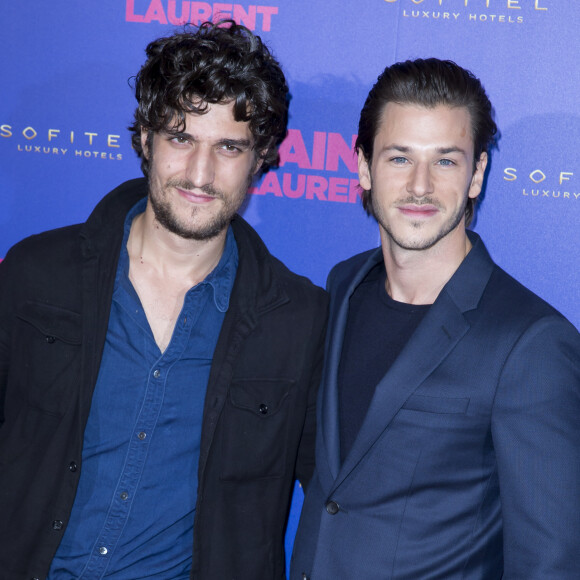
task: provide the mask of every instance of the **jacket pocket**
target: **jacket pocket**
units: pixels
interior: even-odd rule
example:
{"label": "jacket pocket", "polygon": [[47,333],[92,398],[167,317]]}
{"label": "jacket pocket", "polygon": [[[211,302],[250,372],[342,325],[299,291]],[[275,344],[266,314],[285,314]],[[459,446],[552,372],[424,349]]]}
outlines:
{"label": "jacket pocket", "polygon": [[14,376],[20,391],[25,394],[29,405],[53,414],[62,414],[71,397],[71,391],[79,389],[81,348],[81,317],[78,313],[48,304],[27,301],[17,313],[18,322],[15,334],[14,359],[20,365]]}
{"label": "jacket pocket", "polygon": [[408,410],[440,414],[464,414],[467,410],[470,398],[460,398],[438,397],[417,394],[413,394],[406,401],[402,408]]}
{"label": "jacket pocket", "polygon": [[283,477],[286,465],[288,424],[290,389],[294,381],[275,379],[244,379],[233,381],[225,407],[223,426],[221,480],[238,480]]}

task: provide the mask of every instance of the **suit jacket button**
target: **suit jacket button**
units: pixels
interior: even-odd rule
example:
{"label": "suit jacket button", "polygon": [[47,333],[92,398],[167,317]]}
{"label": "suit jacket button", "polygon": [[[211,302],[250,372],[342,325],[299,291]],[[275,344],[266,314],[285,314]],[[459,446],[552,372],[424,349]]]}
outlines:
{"label": "suit jacket button", "polygon": [[53,529],[58,531],[62,529],[63,527],[63,522],[60,520],[54,520],[52,523],[52,527]]}
{"label": "suit jacket button", "polygon": [[336,515],[339,511],[339,506],[336,502],[332,501],[328,501],[325,507],[326,507],[326,511],[331,515]]}

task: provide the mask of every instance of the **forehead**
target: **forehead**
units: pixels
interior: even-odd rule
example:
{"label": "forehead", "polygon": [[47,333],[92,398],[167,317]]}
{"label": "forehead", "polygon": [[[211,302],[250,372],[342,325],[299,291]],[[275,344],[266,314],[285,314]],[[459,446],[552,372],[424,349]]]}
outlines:
{"label": "forehead", "polygon": [[220,104],[207,104],[207,108],[204,113],[199,114],[191,112],[185,112],[185,127],[183,131],[199,139],[203,138],[220,140],[221,139],[248,139],[252,140],[252,134],[250,129],[249,122],[235,120],[233,111],[234,107],[234,102]]}
{"label": "forehead", "polygon": [[380,118],[375,137],[375,143],[379,142],[384,146],[389,146],[391,141],[398,145],[409,146],[431,146],[439,148],[455,146],[465,149],[473,150],[473,142],[470,113],[466,107],[452,107],[445,105],[438,105],[434,107],[428,107],[412,104],[402,104],[390,102],[384,108]]}

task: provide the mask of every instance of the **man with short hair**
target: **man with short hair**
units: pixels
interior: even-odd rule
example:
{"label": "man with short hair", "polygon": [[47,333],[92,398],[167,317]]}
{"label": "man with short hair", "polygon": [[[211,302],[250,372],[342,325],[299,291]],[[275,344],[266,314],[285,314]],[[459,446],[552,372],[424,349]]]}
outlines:
{"label": "man with short hair", "polygon": [[131,130],[146,178],[124,183],[100,201],[86,223],[32,236],[13,247],[0,266],[0,576],[1,580],[38,578],[197,579],[271,579],[285,577],[284,532],[295,477],[306,483],[312,474],[316,392],[320,376],[327,301],[325,293],[272,257],[254,230],[237,213],[254,175],[273,165],[286,130],[288,88],[280,66],[256,35],[232,22],[204,25],[150,43],[146,62],[136,78],[137,109]]}
{"label": "man with short hair", "polygon": [[571,580],[580,578],[580,340],[576,329],[557,312],[494,264],[477,234],[466,230],[483,183],[489,152],[496,130],[490,102],[479,80],[453,62],[430,59],[398,63],[386,69],[371,90],[361,114],[356,145],[363,205],[379,224],[381,247],[337,264],[329,276],[330,314],[325,364],[319,398],[315,472],[306,496],[293,553],[291,579],[438,580]]}

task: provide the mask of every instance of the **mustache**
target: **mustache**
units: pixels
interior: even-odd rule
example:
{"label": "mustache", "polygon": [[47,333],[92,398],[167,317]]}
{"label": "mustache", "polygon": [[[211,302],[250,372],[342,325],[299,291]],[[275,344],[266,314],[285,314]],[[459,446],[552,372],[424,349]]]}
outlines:
{"label": "mustache", "polygon": [[166,182],[165,187],[168,188],[170,187],[182,189],[190,191],[200,191],[207,195],[217,198],[222,198],[223,196],[222,192],[209,183],[200,187],[195,186],[191,181],[184,179],[171,179]]}
{"label": "mustache", "polygon": [[403,199],[401,199],[396,202],[396,206],[411,204],[419,206],[426,205],[431,205],[436,207],[440,209],[442,207],[439,201],[434,198],[430,196],[426,196],[418,198],[411,195]]}

